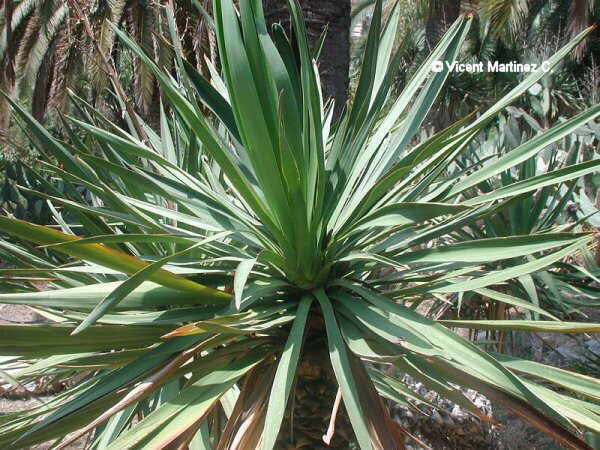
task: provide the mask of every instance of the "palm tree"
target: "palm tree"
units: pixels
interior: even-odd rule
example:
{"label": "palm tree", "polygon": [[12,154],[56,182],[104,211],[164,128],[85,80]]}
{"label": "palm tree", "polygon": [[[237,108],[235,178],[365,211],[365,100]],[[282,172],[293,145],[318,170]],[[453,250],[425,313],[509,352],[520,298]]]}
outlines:
{"label": "palm tree", "polygon": [[426,24],[426,36],[427,42],[430,48],[433,48],[440,38],[448,28],[458,17],[461,7],[461,0],[429,0]]}
{"label": "palm tree", "polygon": [[549,26],[556,28],[561,27],[569,31],[571,38],[593,23],[593,15],[598,12],[599,4],[596,0],[575,0],[571,1],[557,0],[540,0],[533,2],[525,0],[480,0],[474,2],[488,22],[491,30],[509,40],[514,39],[525,30],[532,26],[538,27]]}
{"label": "palm tree", "polygon": [[[140,45],[158,61],[166,65],[173,50],[171,38],[172,28],[178,28],[181,41],[178,45],[186,59],[199,68],[204,65],[204,54],[210,55],[210,27],[208,15],[199,0],[173,0],[166,2],[151,0],[137,0],[83,1],[78,3],[82,13],[89,21],[92,31],[91,36],[83,20],[67,1],[47,0],[9,0],[4,5],[11,5],[12,14],[0,14],[0,62],[5,67],[14,67],[14,74],[6,73],[0,79],[0,88],[29,103],[34,117],[42,120],[47,110],[67,111],[69,104],[67,93],[70,89],[102,107],[107,96],[105,90],[110,87],[110,79],[99,52],[104,52],[117,67],[123,81],[128,81],[126,88],[135,102],[137,111],[145,117],[158,113],[158,91],[154,76],[139,60],[121,53],[109,23],[123,24]],[[0,109],[0,125],[7,126],[6,104],[3,100]],[[173,18],[171,23],[168,16],[170,11]]]}
{"label": "palm tree", "polygon": [[[435,44],[443,32],[454,20],[460,11],[471,11],[480,14],[485,21],[490,32],[502,38],[507,42],[514,42],[518,37],[535,23],[537,27],[549,24],[554,27],[561,27],[569,32],[571,38],[593,23],[593,15],[598,11],[599,5],[598,0],[538,0],[534,1],[524,0],[424,0],[426,7],[427,38],[430,45]],[[577,54],[581,56],[585,41],[578,47]]]}

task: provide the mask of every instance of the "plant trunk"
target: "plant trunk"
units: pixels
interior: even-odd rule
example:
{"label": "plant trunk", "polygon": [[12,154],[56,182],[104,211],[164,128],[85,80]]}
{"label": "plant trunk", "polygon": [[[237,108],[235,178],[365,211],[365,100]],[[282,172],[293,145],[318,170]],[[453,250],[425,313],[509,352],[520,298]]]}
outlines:
{"label": "plant trunk", "polygon": [[[309,45],[313,47],[327,26],[327,33],[319,60],[319,69],[324,99],[332,98],[336,101],[334,118],[338,118],[346,103],[349,83],[350,41],[350,18],[351,4],[350,0],[299,0],[306,22]],[[264,0],[264,10],[268,24],[281,23],[288,33],[290,32],[290,21],[287,6],[287,0]]]}
{"label": "plant trunk", "polygon": [[327,433],[337,392],[338,386],[330,362],[327,347],[326,334],[322,318],[315,314],[310,319],[292,393],[290,397],[285,418],[281,428],[276,448],[283,450],[302,448],[313,450],[348,449],[355,440],[352,428],[342,401],[337,412],[335,423],[335,432],[329,446],[323,441],[323,436]]}
{"label": "plant trunk", "polygon": [[426,36],[427,42],[430,48],[433,48],[452,23],[458,18],[460,11],[460,0],[430,0],[429,9],[429,15],[426,24]]}

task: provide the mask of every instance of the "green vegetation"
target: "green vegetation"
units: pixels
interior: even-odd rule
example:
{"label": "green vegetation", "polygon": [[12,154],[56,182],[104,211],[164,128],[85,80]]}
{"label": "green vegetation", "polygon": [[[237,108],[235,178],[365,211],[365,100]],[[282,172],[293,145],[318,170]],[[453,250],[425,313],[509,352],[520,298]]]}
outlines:
{"label": "green vegetation", "polygon": [[[531,160],[599,117],[599,104],[523,140],[499,157],[473,156],[482,132],[497,122],[497,116],[543,78],[543,72],[532,72],[480,115],[469,115],[427,138],[420,130],[450,73],[430,71],[432,61],[456,61],[474,18],[461,15],[397,96],[392,89],[402,51],[393,52],[396,24],[382,24],[382,1],[376,3],[355,95],[339,121],[333,121],[333,105],[322,98],[317,68],[318,48],[310,51],[301,12],[294,1],[289,2],[295,38],[276,26],[269,36],[260,0],[239,0],[239,16],[231,0],[215,0],[213,10],[222,74],[211,65],[207,79],[175,49],[168,71],[115,24],[109,29],[159,82],[162,96],[157,127],[124,111],[122,124],[110,120],[84,99],[72,95],[74,117],[60,117],[64,138],[57,138],[14,99],[6,97],[41,160],[22,169],[32,183],[19,192],[48,200],[55,225],[37,225],[7,215],[0,217],[0,255],[15,266],[1,269],[0,275],[15,277],[4,284],[0,303],[29,305],[52,322],[40,325],[0,325],[0,354],[25,363],[19,374],[7,376],[15,384],[44,377],[79,380],[71,388],[32,410],[0,416],[0,443],[15,449],[53,440],[63,446],[91,430],[93,448],[284,448],[301,440],[307,448],[322,448],[322,440],[331,438],[324,423],[332,406],[328,395],[309,391],[308,401],[322,403],[317,429],[296,414],[307,400],[297,394],[314,378],[343,401],[332,443],[337,448],[400,448],[411,435],[392,420],[382,398],[404,404],[423,401],[393,373],[406,373],[479,418],[492,423],[456,386],[473,388],[569,448],[589,449],[582,432],[600,432],[600,382],[592,377],[482,350],[451,328],[541,331],[559,333],[598,333],[600,324],[566,321],[534,299],[535,281],[569,256],[587,254],[596,240],[593,233],[557,224],[551,205],[574,193],[574,181],[598,171],[600,160],[578,155],[550,163],[541,173]],[[424,304],[438,304],[473,293],[485,296],[490,305],[527,312],[526,320],[508,316],[439,321]],[[548,60],[555,67],[592,29],[585,30]],[[27,278],[43,275],[48,281],[48,290],[33,293]],[[526,223],[515,218],[537,209]],[[353,431],[341,433],[346,421]]]}

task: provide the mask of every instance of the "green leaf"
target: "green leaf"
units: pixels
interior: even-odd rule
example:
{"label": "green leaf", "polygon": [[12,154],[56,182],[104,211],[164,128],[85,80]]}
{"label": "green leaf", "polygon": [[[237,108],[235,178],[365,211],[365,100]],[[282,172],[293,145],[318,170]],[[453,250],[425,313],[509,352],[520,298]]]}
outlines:
{"label": "green leaf", "polygon": [[[165,264],[173,259],[180,257],[216,239],[219,239],[230,234],[230,232],[224,232],[212,236],[182,250],[174,253],[148,265],[137,272],[127,280],[122,283],[116,288],[99,303],[94,308],[86,318],[77,327],[73,332],[73,335],[80,333],[93,324],[108,311],[123,299],[160,269]],[[208,303],[213,303],[210,298],[203,297],[202,299]]]}
{"label": "green leaf", "polygon": [[137,408],[137,405],[134,405],[127,407],[110,418],[102,432],[99,436],[97,443],[97,447],[100,449],[106,448],[110,442],[116,439],[130,420],[132,419]]}
{"label": "green leaf", "polygon": [[557,393],[549,389],[527,381],[528,386],[541,398],[550,405],[556,409],[560,409],[564,415],[576,423],[581,425],[597,433],[600,433],[600,409],[596,403],[589,403]]}
{"label": "green leaf", "polygon": [[[497,388],[496,379],[483,377],[469,366],[450,361],[436,360],[431,363],[439,370],[446,373],[448,378],[463,386],[467,386],[480,392],[493,401],[503,406],[511,412],[552,437],[562,444],[569,448],[573,448],[591,450],[573,429],[571,421],[566,418],[571,415],[567,409],[561,407],[559,403],[549,401],[548,397],[543,395],[538,386],[525,380],[520,381],[525,389],[532,394],[531,398],[539,405],[544,405],[544,411],[537,406],[533,407],[530,402],[512,394],[507,394],[506,390]],[[552,414],[546,416],[545,411]]]}
{"label": "green leaf", "polygon": [[183,235],[179,236],[171,234],[135,234],[104,235],[93,236],[72,241],[46,245],[40,247],[52,248],[82,245],[82,244],[95,243],[100,243],[104,244],[111,243],[143,243],[162,242],[169,243],[190,244],[194,241],[202,240],[204,237],[201,238],[187,235]]}
{"label": "green leaf", "polygon": [[[391,226],[398,226],[414,224],[445,215],[455,215],[469,209],[461,205],[456,205],[437,203],[399,203],[385,206],[373,213],[363,218],[355,224],[351,224],[347,228],[354,231],[369,229],[374,227]],[[346,228],[339,231],[343,233]]]}
{"label": "green leaf", "polygon": [[[568,422],[559,410],[555,410],[539,399],[524,385],[522,381],[489,355],[470,342],[460,337],[439,323],[430,320],[411,310],[361,286],[344,280],[337,280],[337,284],[353,291],[386,313],[390,320],[400,324],[405,323],[425,335],[442,350],[444,357],[435,357],[426,359],[431,363],[435,361],[444,364],[448,361],[468,368],[471,377],[479,378],[507,393],[529,403],[531,408],[548,417],[552,418],[554,422],[568,426]],[[561,322],[549,322],[556,325]]]}
{"label": "green leaf", "polygon": [[[174,355],[199,342],[204,337],[205,341],[203,347],[207,349],[224,342],[224,338],[216,337],[210,338],[201,335],[178,338],[164,342],[127,365],[102,376],[95,381],[92,389],[85,390],[38,423],[32,426],[19,440],[35,442],[35,437],[43,434],[46,429],[50,428],[56,423],[68,422],[77,417],[76,413],[106,396],[131,383],[143,375],[160,367]],[[120,340],[120,333],[116,332],[108,327],[97,327],[112,332],[113,339]],[[70,342],[80,341],[86,334],[76,337],[67,336]],[[135,331],[138,327],[119,327],[123,330],[129,329]],[[92,326],[91,330],[97,328]]]}
{"label": "green leaf", "polygon": [[[65,289],[50,290],[38,292],[10,294],[0,294],[0,303],[39,306],[76,310],[91,311],[98,302],[117,288],[123,282],[113,282],[109,283],[101,283]],[[167,288],[152,282],[144,282],[115,306],[115,310],[128,310],[151,309],[159,307],[201,304],[203,301],[195,292],[183,291]],[[53,269],[43,269],[51,272]]]}
{"label": "green leaf", "polygon": [[461,328],[484,329],[519,330],[537,332],[574,333],[600,333],[600,324],[573,322],[538,321],[520,320],[441,320],[438,322],[451,326]]}
{"label": "green leaf", "polygon": [[474,206],[510,196],[514,196],[536,190],[546,186],[554,185],[566,181],[578,178],[590,173],[597,171],[600,166],[600,160],[592,160],[577,164],[572,165],[552,171],[514,183],[465,201],[462,204],[469,206]]}
{"label": "green leaf", "polygon": [[549,233],[524,236],[516,236],[482,239],[455,243],[447,246],[440,246],[429,249],[425,249],[403,254],[393,258],[397,263],[404,264],[409,263],[454,262],[477,263],[490,262],[519,257],[556,248],[580,241],[589,235],[582,233]]}
{"label": "green leaf", "polygon": [[117,348],[139,348],[161,340],[162,335],[171,329],[167,326],[129,326],[107,325],[92,327],[77,338],[69,337],[75,327],[68,325],[14,325],[0,325],[0,354],[31,357],[58,354],[81,353],[95,351],[106,351]]}
{"label": "green leaf", "polygon": [[596,378],[535,362],[521,359],[509,355],[501,354],[496,354],[493,356],[509,369],[541,379],[596,400],[600,400],[600,381]]}
{"label": "green leaf", "polygon": [[365,420],[360,403],[358,388],[354,379],[351,368],[346,345],[343,339],[335,317],[335,314],[329,299],[322,290],[316,290],[315,295],[321,306],[325,321],[327,333],[330,357],[334,372],[340,388],[342,392],[342,397],[358,442],[361,449],[366,450],[371,450],[371,443],[368,426]]}
{"label": "green leaf", "polygon": [[427,291],[439,293],[460,292],[477,289],[495,284],[517,277],[540,270],[572,253],[583,244],[590,242],[591,237],[585,237],[563,249],[552,253],[546,256],[535,259],[529,262],[510,267],[506,269],[490,272],[486,275],[469,280],[450,283],[446,283],[445,287],[439,287],[425,288]]}
{"label": "green leaf", "polygon": [[[100,244],[86,244],[78,247],[65,249],[57,248],[57,250],[78,258],[90,261],[129,274],[135,273],[150,264],[130,255],[104,246]],[[6,217],[0,217],[0,230],[24,239],[43,245],[54,244],[78,240],[79,237],[63,233],[44,226],[31,224],[20,220]],[[197,293],[204,296],[207,300],[221,302],[230,300],[229,294],[213,289],[171,273],[163,269],[157,269],[148,279],[166,287]]]}
{"label": "green leaf", "polygon": [[230,105],[212,85],[203,77],[196,70],[191,64],[183,59],[183,66],[201,100],[206,104],[225,125],[235,138],[239,141],[240,139],[239,133],[232,110]]}
{"label": "green leaf", "polygon": [[263,431],[261,449],[266,450],[274,448],[276,441],[285,413],[285,409],[293,384],[297,365],[302,345],[306,321],[309,313],[312,300],[311,296],[305,296],[300,302],[294,321],[284,348],[279,361],[269,398]]}
{"label": "green leaf", "polygon": [[404,383],[395,378],[385,374],[381,371],[370,366],[367,370],[370,377],[381,394],[386,397],[397,403],[401,403],[404,401],[406,407],[411,407],[419,413],[426,414],[417,408],[416,408],[405,400],[409,399],[418,403],[424,404],[433,409],[439,409],[439,407],[422,396],[415,392]]}
{"label": "green leaf", "polygon": [[508,294],[491,289],[485,288],[478,289],[473,290],[482,296],[511,305],[530,310],[546,316],[558,321],[559,318],[551,314],[542,308],[530,302],[513,296]]}
{"label": "green leaf", "polygon": [[234,283],[235,306],[238,311],[241,305],[244,288],[246,284],[248,278],[257,260],[256,258],[241,261],[235,272],[233,285]]}
{"label": "green leaf", "polygon": [[178,90],[169,79],[136,44],[114,25],[112,25],[113,29],[125,45],[133,51],[147,65],[152,69],[167,97],[171,102],[203,144],[203,148],[218,162],[220,167],[227,175],[237,190],[250,205],[255,213],[273,230],[277,229],[273,221],[271,212],[250,184],[238,166],[232,154],[223,148],[207,124],[183,95]]}
{"label": "green leaf", "polygon": [[530,158],[551,144],[561,139],[586,123],[593,120],[600,115],[600,105],[596,105],[568,120],[553,127],[507,153],[493,163],[484,166],[470,175],[464,178],[454,185],[444,194],[444,198],[450,198],[481,182],[510,168]]}
{"label": "green leaf", "polygon": [[210,372],[192,383],[184,389],[173,399],[167,402],[144,418],[136,427],[132,428],[111,443],[106,450],[117,450],[134,447],[141,444],[148,448],[161,448],[168,444],[189,427],[204,418],[221,396],[235,384],[237,380],[263,360],[265,356],[264,350],[257,350],[223,367],[213,367]]}

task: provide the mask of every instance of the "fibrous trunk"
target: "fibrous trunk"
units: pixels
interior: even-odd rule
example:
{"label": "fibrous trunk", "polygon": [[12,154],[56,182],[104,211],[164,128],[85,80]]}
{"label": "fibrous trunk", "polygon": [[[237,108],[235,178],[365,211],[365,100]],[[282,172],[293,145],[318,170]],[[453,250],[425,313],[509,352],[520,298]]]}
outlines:
{"label": "fibrous trunk", "polygon": [[[327,33],[319,60],[319,70],[324,98],[334,98],[336,105],[335,114],[337,118],[347,101],[349,79],[350,43],[350,15],[351,7],[350,0],[299,0],[305,18],[309,43],[313,48],[327,26]],[[266,18],[269,24],[281,23],[290,36],[290,21],[287,6],[287,0],[264,0],[264,9]]]}
{"label": "fibrous trunk", "polygon": [[453,22],[457,19],[460,12],[460,0],[430,0],[429,5],[429,13],[426,24],[426,38],[428,44],[432,49],[441,37]]}
{"label": "fibrous trunk", "polygon": [[341,402],[335,418],[335,432],[328,447],[323,440],[330,423],[338,387],[330,362],[322,319],[315,315],[310,320],[292,394],[289,403],[276,448],[284,450],[300,448],[320,450],[331,449],[348,449],[354,440],[354,435],[345,408]]}

